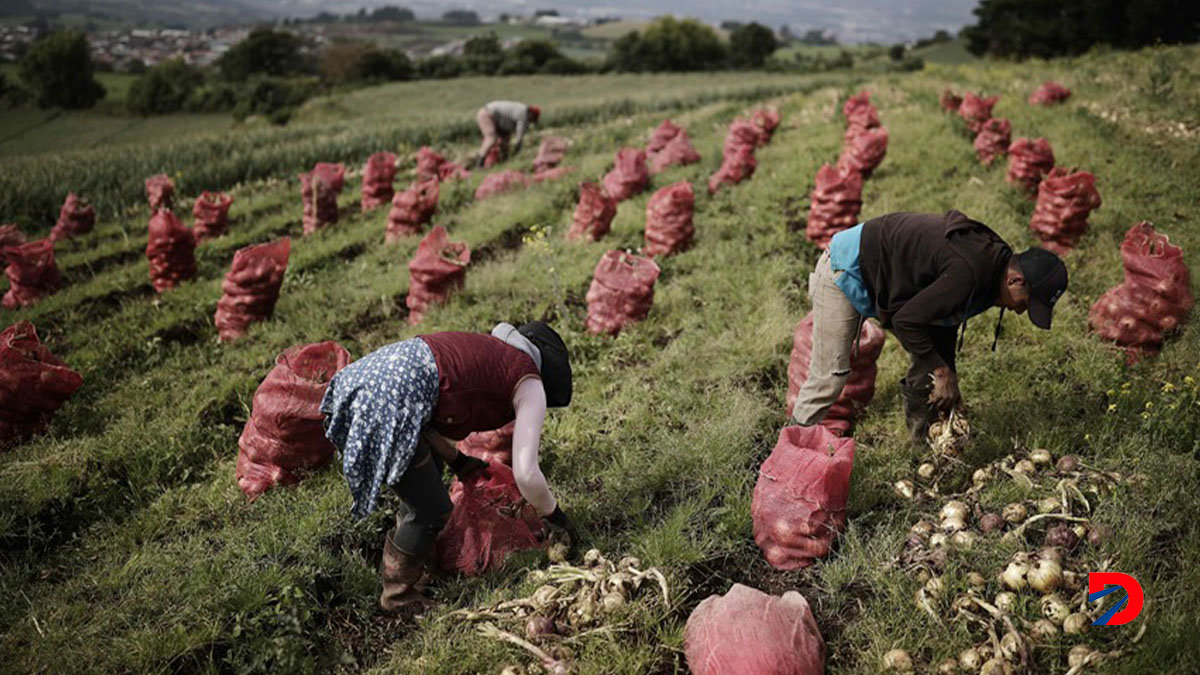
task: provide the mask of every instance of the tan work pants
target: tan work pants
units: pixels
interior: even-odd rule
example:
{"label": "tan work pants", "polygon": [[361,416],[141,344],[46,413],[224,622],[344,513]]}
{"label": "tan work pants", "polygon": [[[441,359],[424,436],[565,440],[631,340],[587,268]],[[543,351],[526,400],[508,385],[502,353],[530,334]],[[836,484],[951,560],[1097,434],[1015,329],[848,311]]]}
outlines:
{"label": "tan work pants", "polygon": [[507,153],[507,138],[502,138],[498,133],[493,119],[485,107],[479,109],[476,116],[476,120],[483,137],[483,142],[478,155],[481,160],[486,157],[491,151],[494,145],[501,143],[501,153],[502,159]]}
{"label": "tan work pants", "polygon": [[839,396],[851,371],[851,360],[854,344],[864,320],[835,282],[841,271],[836,272],[831,268],[829,252],[824,252],[809,277],[808,293],[812,304],[813,322],[812,349],[807,378],[798,393],[793,410],[793,418],[796,424],[808,426],[819,423]]}

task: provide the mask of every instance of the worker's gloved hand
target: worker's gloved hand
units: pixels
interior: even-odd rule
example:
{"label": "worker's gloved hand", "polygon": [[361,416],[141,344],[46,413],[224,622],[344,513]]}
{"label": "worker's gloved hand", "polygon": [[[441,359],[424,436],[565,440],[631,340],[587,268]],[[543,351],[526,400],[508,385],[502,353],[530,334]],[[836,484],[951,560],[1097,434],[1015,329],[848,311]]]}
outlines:
{"label": "worker's gloved hand", "polygon": [[479,471],[485,471],[488,467],[488,463],[484,461],[466,454],[460,451],[449,463],[450,468],[460,480],[465,480],[474,474]]}
{"label": "worker's gloved hand", "polygon": [[561,508],[556,506],[554,512],[542,518],[548,530],[548,538],[553,542],[566,544],[572,553],[579,539],[579,534],[574,524]]}
{"label": "worker's gloved hand", "polygon": [[929,403],[942,411],[949,411],[961,404],[961,395],[958,386],[956,373],[948,367],[943,366],[934,370],[931,376],[933,386],[929,396]]}

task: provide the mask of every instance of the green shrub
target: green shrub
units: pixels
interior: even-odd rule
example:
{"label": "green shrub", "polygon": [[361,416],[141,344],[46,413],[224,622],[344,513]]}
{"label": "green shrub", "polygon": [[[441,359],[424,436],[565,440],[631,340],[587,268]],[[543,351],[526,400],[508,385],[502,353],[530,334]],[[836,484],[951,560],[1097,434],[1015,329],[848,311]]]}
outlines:
{"label": "green shrub", "polygon": [[38,106],[43,108],[58,107],[73,109],[89,108],[106,95],[106,90],[94,77],[94,67],[87,38],[83,32],[75,30],[52,32],[36,40],[22,59],[19,68],[20,78],[34,94]]}
{"label": "green shrub", "polygon": [[778,45],[774,34],[768,27],[753,22],[748,24],[738,26],[730,35],[730,60],[735,67],[744,68],[762,68],[767,58],[776,50]]}
{"label": "green shrub", "polygon": [[607,67],[613,70],[630,72],[689,71],[712,70],[725,65],[727,58],[726,49],[711,28],[692,19],[678,20],[672,17],[662,17],[650,24],[643,33],[630,33],[615,41],[609,51]]}
{"label": "green shrub", "polygon": [[286,124],[298,106],[310,97],[316,90],[315,84],[312,80],[263,77],[250,82],[242,92],[233,113],[236,119],[243,120],[252,115],[261,115],[278,125]]}
{"label": "green shrub", "polygon": [[197,88],[202,84],[203,78],[199,71],[178,58],[169,60],[148,69],[131,84],[127,96],[126,105],[131,112],[143,115],[165,114],[182,110]]}

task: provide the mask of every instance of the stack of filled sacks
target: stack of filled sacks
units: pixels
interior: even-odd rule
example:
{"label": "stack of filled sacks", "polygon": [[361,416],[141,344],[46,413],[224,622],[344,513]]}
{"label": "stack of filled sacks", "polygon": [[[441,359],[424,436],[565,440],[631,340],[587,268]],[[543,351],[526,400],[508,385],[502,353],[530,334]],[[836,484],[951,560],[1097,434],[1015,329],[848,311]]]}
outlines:
{"label": "stack of filled sacks", "polygon": [[338,222],[339,213],[337,200],[344,186],[344,167],[340,164],[318,162],[313,170],[299,175],[302,187],[303,213],[303,233],[308,235]]}
{"label": "stack of filled sacks", "polygon": [[588,311],[586,322],[587,331],[595,335],[606,334],[615,336],[626,326],[646,318],[653,303],[655,282],[662,271],[653,260],[612,249],[603,255],[594,272],[594,277],[586,296]]}
{"label": "stack of filled sacks", "polygon": [[1095,184],[1095,175],[1082,171],[1073,172],[1063,167],[1055,167],[1039,184],[1037,202],[1030,224],[1032,230],[1042,242],[1042,246],[1060,255],[1072,250],[1088,226],[1087,220],[1091,211],[1099,207],[1102,201]]}
{"label": "stack of filled sacks", "polygon": [[409,263],[410,283],[406,304],[410,312],[408,318],[409,323],[414,325],[423,320],[425,312],[432,306],[446,302],[452,294],[463,286],[467,267],[470,261],[470,250],[465,242],[450,242],[446,229],[440,225],[434,227],[421,241],[413,258]]}
{"label": "stack of filled sacks", "polygon": [[825,163],[818,171],[812,196],[806,229],[807,238],[823,250],[828,247],[829,242],[833,235],[857,224],[862,204],[862,174],[851,169],[837,168]]}

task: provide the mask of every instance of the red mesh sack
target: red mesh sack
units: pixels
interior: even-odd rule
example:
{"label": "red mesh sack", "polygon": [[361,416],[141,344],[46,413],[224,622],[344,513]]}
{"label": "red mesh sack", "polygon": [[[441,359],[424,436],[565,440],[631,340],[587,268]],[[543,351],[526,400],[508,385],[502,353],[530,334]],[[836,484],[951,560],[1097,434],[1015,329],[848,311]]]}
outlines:
{"label": "red mesh sack", "polygon": [[365,212],[390,203],[394,195],[393,181],[397,172],[396,157],[392,152],[378,152],[370,156],[364,166],[362,177],[361,209]]}
{"label": "red mesh sack", "polygon": [[529,177],[519,171],[509,169],[500,171],[486,176],[477,188],[474,196],[476,200],[483,200],[507,192],[527,188],[531,182]]}
{"label": "red mesh sack", "polygon": [[232,196],[223,193],[204,191],[195,201],[192,212],[194,217],[193,234],[197,244],[222,236],[228,231],[228,213],[233,200]]}
{"label": "red mesh sack", "polygon": [[752,113],[751,120],[759,129],[759,134],[758,145],[762,146],[770,143],[774,132],[781,122],[781,117],[778,111],[770,108],[757,109]]}
{"label": "red mesh sack", "polygon": [[387,243],[393,243],[405,237],[421,233],[425,224],[429,222],[436,211],[440,192],[440,184],[436,178],[431,178],[412,185],[404,191],[397,192],[392,200],[392,206],[389,212],[385,239]]}
{"label": "red mesh sack", "polygon": [[1095,176],[1088,172],[1073,172],[1063,167],[1054,167],[1039,184],[1037,202],[1030,224],[1031,229],[1042,242],[1044,247],[1058,254],[1064,254],[1073,248],[1088,226],[1087,220],[1091,211],[1099,207],[1102,202],[1100,195],[1095,187]]}
{"label": "red mesh sack", "polygon": [[833,235],[857,224],[862,204],[862,174],[854,170],[840,168],[825,164],[819,170],[817,174],[807,221],[806,234],[809,240],[824,251]]}
{"label": "red mesh sack", "polygon": [[694,203],[694,194],[691,182],[681,181],[665,187],[655,192],[648,201],[646,212],[647,216],[644,235],[645,243],[642,251],[648,256],[669,255],[683,251],[690,246],[694,233],[693,219]]}
{"label": "red mesh sack", "polygon": [[728,157],[742,149],[747,149],[751,151],[764,144],[761,139],[763,131],[760,127],[750,120],[740,118],[734,120],[730,125],[723,143],[723,156]]}
{"label": "red mesh sack", "polygon": [[499,142],[493,144],[488,153],[485,157],[482,166],[484,168],[491,168],[499,164],[501,160],[501,143]]}
{"label": "red mesh sack", "polygon": [[7,265],[7,258],[5,252],[6,248],[20,245],[26,243],[26,237],[16,224],[0,225],[0,265]]}
{"label": "red mesh sack", "polygon": [[863,91],[848,98],[842,109],[846,122],[847,127],[858,127],[862,129],[874,128],[881,125],[878,115],[878,111],[874,105],[870,103],[868,91]]}
{"label": "red mesh sack", "polygon": [[[846,435],[851,429],[857,413],[868,404],[874,396],[878,362],[887,336],[882,329],[868,321],[864,321],[857,342],[857,352],[853,354],[851,361],[851,372],[838,398],[820,423],[838,436]],[[811,312],[797,325],[794,334],[793,348],[788,369],[787,413],[791,415],[796,397],[807,378],[812,349],[813,318]]]}
{"label": "red mesh sack", "polygon": [[958,112],[958,111],[964,99],[949,89],[945,89],[941,94],[939,102],[943,110],[949,112]]}
{"label": "red mesh sack", "polygon": [[72,192],[68,194],[60,210],[59,217],[49,236],[55,240],[67,238],[91,232],[95,223],[95,211],[92,205]]}
{"label": "red mesh sack", "polygon": [[649,183],[649,176],[646,164],[646,154],[642,150],[631,148],[623,148],[618,151],[615,158],[614,168],[606,174],[603,180],[603,184],[609,195],[617,202],[624,201],[645,190]]}
{"label": "red mesh sack", "polygon": [[52,416],[83,383],[82,377],[53,355],[40,341],[33,325],[27,321],[20,321],[0,332],[0,450],[14,446],[45,430]]}
{"label": "red mesh sack", "polygon": [[798,591],[787,591],[779,598],[740,584],[734,584],[725,596],[712,595],[701,602],[689,616],[684,633],[684,653],[690,672],[694,675],[823,675],[825,659],[825,644],[808,602]]}
{"label": "red mesh sack", "polygon": [[303,214],[303,233],[308,235],[318,230],[338,222],[339,214],[337,201],[344,184],[344,167],[340,164],[318,162],[311,172],[299,174],[302,186]]}
{"label": "red mesh sack", "polygon": [[839,168],[854,170],[866,177],[882,162],[887,152],[888,132],[883,126],[869,129],[861,129],[857,127],[851,127],[845,135],[843,149],[838,161]]}
{"label": "red mesh sack", "polygon": [[533,164],[533,171],[538,172],[556,167],[561,163],[564,157],[568,146],[568,141],[564,138],[551,136],[543,139],[539,146],[538,151]]}
{"label": "red mesh sack", "polygon": [[1128,231],[1121,248],[1125,272],[1123,283],[1107,292],[1091,307],[1088,320],[1092,330],[1103,339],[1114,342],[1125,350],[1131,362],[1143,356],[1152,356],[1161,351],[1165,337],[1181,328],[1194,302],[1190,289],[1190,271],[1183,259],[1181,248],[1170,244],[1167,236],[1157,233],[1150,222],[1141,222]]}
{"label": "red mesh sack", "polygon": [[557,180],[562,178],[574,171],[574,167],[564,166],[559,166],[540,170],[530,177],[533,182],[538,183]]}
{"label": "red mesh sack", "polygon": [[258,387],[253,397],[251,414],[239,439],[239,451],[236,466],[236,477],[240,490],[252,501],[275,484],[288,485],[300,481],[308,471],[325,465],[333,458],[335,449],[324,433],[324,416],[320,410],[320,403],[333,376],[351,362],[350,354],[335,341],[293,346],[277,356],[274,367]]}
{"label": "red mesh sack", "polygon": [[647,155],[652,157],[655,154],[661,151],[680,133],[685,130],[668,119],[662,122],[655,130],[652,134],[647,144],[646,151]]}
{"label": "red mesh sack", "polygon": [[833,541],[846,525],[846,506],[855,445],[853,439],[838,437],[822,425],[808,427],[794,426],[782,428],[776,447],[761,467],[752,498],[751,512],[755,539],[769,565],[780,570],[802,569],[830,553]]}
{"label": "red mesh sack", "polygon": [[617,210],[616,202],[606,193],[600,184],[593,182],[580,183],[580,195],[573,217],[572,224],[566,235],[569,240],[585,239],[596,242],[609,231]]}
{"label": "red mesh sack", "polygon": [[156,213],[161,209],[171,209],[173,205],[174,184],[166,174],[159,174],[145,179],[145,185],[151,213]]}
{"label": "red mesh sack", "polygon": [[267,320],[272,315],[288,263],[290,251],[290,238],[285,237],[274,242],[245,247],[236,252],[231,267],[222,284],[223,294],[217,305],[215,323],[222,341],[231,342],[244,336],[252,322]]}
{"label": "red mesh sack", "polygon": [[432,179],[443,181],[454,178],[461,179],[469,177],[469,172],[458,164],[450,161],[427,146],[423,146],[416,154],[417,170],[417,180],[422,182]]}
{"label": "red mesh sack", "polygon": [[977,134],[985,122],[992,117],[992,109],[1000,96],[995,96],[984,98],[970,92],[966,92],[958,109],[959,114],[973,134]]}
{"label": "red mesh sack", "polygon": [[465,454],[481,459],[490,463],[498,463],[512,467],[512,447],[515,425],[515,420],[497,430],[473,433],[457,444],[458,449]]}
{"label": "red mesh sack", "polygon": [[470,250],[465,242],[450,242],[445,227],[436,226],[422,239],[414,256],[408,265],[410,272],[410,285],[406,300],[409,311],[409,323],[414,325],[420,322],[431,305],[443,303],[464,284],[466,269],[470,261]]}
{"label": "red mesh sack", "polygon": [[660,150],[649,156],[649,173],[658,174],[672,166],[679,166],[691,164],[701,161],[701,157],[692,144],[686,130],[681,131]]}
{"label": "red mesh sack", "polygon": [[662,271],[652,259],[638,256],[612,249],[603,255],[594,272],[594,276],[586,297],[588,312],[586,323],[587,330],[594,335],[605,334],[616,335],[627,325],[640,321],[646,317],[653,303],[655,282]]}
{"label": "red mesh sack", "polygon": [[722,163],[718,171],[711,175],[708,181],[708,191],[710,195],[715,194],[722,186],[737,184],[751,177],[756,169],[757,163],[754,153],[754,147],[741,145],[728,149],[724,152]]}
{"label": "red mesh sack", "polygon": [[543,525],[535,510],[521,497],[510,468],[492,461],[486,471],[476,472],[464,481],[455,480],[449,493],[454,506],[445,526],[437,539],[438,565],[445,571],[456,571],[471,576],[499,568],[509,554],[517,551],[538,548],[543,535]]}
{"label": "red mesh sack", "polygon": [[1007,154],[1011,141],[1011,124],[1006,118],[991,118],[982,125],[972,144],[981,163],[986,166],[990,166],[995,160]]}
{"label": "red mesh sack", "polygon": [[1008,152],[1009,162],[1006,177],[1007,181],[1031,193],[1035,193],[1042,178],[1054,167],[1055,159],[1050,143],[1044,138],[1033,139],[1019,138],[1010,145]]}
{"label": "red mesh sack", "polygon": [[1064,102],[1071,96],[1072,91],[1057,83],[1052,81],[1047,81],[1031,94],[1029,98],[1029,103],[1035,105],[1051,106]]}
{"label": "red mesh sack", "polygon": [[10,285],[2,300],[3,306],[7,309],[15,309],[34,305],[43,298],[56,292],[61,284],[61,276],[56,264],[54,254],[54,240],[47,238],[27,243],[11,246],[3,251],[8,264],[4,270]]}
{"label": "red mesh sack", "polygon": [[160,294],[177,286],[184,281],[195,277],[196,267],[194,251],[195,243],[193,233],[178,220],[171,211],[164,209],[157,212],[150,220],[146,253],[149,263],[150,278],[155,289]]}

